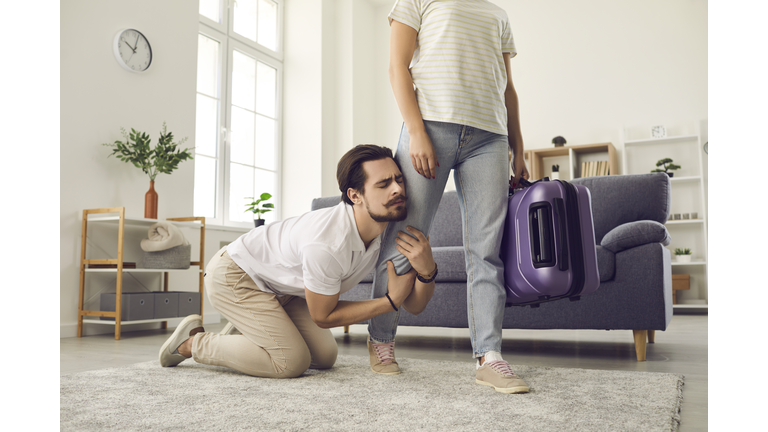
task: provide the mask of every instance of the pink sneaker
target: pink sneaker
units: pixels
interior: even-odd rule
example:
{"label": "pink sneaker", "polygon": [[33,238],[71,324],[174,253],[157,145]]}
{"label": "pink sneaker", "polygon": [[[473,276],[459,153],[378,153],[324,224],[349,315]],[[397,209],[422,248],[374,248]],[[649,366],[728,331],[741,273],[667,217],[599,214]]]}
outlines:
{"label": "pink sneaker", "polygon": [[476,383],[492,387],[498,392],[511,394],[512,393],[525,393],[529,392],[529,388],[527,384],[511,370],[510,365],[505,360],[494,360],[490,361],[486,360],[484,364],[477,369],[476,374]]}
{"label": "pink sneaker", "polygon": [[395,361],[394,352],[394,342],[381,344],[375,344],[368,340],[367,343],[372,371],[379,374],[390,375],[401,374],[398,363]]}

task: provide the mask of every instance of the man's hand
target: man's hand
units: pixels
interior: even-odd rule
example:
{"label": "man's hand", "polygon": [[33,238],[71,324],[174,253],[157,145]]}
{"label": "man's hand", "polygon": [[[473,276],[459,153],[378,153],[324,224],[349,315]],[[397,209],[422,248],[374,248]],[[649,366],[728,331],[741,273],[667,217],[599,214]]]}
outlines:
{"label": "man's hand", "polygon": [[397,248],[410,262],[412,267],[421,275],[430,275],[434,270],[436,265],[433,258],[431,246],[429,242],[429,238],[424,236],[423,232],[409,225],[406,229],[412,234],[407,236],[404,232],[400,231],[395,241],[397,244]]}
{"label": "man's hand", "polygon": [[388,289],[390,297],[397,307],[399,307],[411,293],[415,284],[416,274],[416,270],[412,269],[408,272],[400,276],[397,275],[392,261],[387,261],[388,283]]}

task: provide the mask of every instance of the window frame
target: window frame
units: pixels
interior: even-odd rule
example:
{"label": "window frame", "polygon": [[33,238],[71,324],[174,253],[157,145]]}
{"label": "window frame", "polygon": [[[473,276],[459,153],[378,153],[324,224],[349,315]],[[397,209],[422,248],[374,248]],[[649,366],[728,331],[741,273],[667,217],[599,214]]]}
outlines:
{"label": "window frame", "polygon": [[277,220],[281,220],[282,186],[281,170],[282,164],[282,120],[283,92],[283,26],[284,0],[270,0],[277,4],[277,35],[276,42],[277,50],[273,50],[234,32],[234,0],[222,0],[220,14],[223,21],[219,23],[199,13],[198,34],[213,39],[220,43],[218,63],[218,76],[217,91],[219,95],[217,146],[216,159],[215,217],[206,217],[207,224],[231,227],[253,228],[253,223],[232,220],[230,213],[230,169],[232,106],[232,76],[234,51],[236,50],[275,69],[276,73],[275,116],[275,145],[276,163],[274,172],[276,176],[274,197],[269,201],[276,207],[270,214]]}

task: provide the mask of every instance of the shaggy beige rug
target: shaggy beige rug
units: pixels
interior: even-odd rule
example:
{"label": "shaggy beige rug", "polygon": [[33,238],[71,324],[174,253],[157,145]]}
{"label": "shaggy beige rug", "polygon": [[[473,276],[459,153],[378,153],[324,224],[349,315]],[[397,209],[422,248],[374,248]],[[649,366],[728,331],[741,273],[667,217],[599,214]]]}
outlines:
{"label": "shaggy beige rug", "polygon": [[159,431],[163,430],[228,431],[252,430],[319,431],[465,431],[673,431],[677,430],[684,377],[673,374],[553,368],[516,365],[511,366],[531,387],[529,394],[506,395],[474,383],[474,363],[398,358],[403,374],[393,376],[376,375],[369,370],[367,358],[340,355],[334,368],[327,370],[309,370],[299,378],[283,380],[250,377],[228,369],[198,364],[189,359],[175,368],[161,368],[157,361],[61,376],[60,427],[62,431]]}

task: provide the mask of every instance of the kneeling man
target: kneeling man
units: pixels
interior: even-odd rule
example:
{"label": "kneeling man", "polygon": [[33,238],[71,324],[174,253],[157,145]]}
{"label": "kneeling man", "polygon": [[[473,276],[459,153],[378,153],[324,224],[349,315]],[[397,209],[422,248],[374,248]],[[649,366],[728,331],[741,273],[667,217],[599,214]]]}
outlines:
{"label": "kneeling man", "polygon": [[392,261],[388,262],[388,292],[384,297],[363,301],[340,301],[339,296],[359,283],[375,266],[379,253],[381,236],[389,221],[402,221],[406,216],[406,191],[402,173],[389,148],[361,144],[346,153],[338,163],[336,174],[343,200],[337,206],[318,210],[254,229],[219,251],[207,265],[204,278],[207,295],[212,305],[242,334],[220,334],[205,332],[199,314],[186,317],[158,353],[162,367],[175,366],[190,357],[199,363],[228,367],[252,376],[282,378],[298,377],[308,368],[332,368],[337,356],[337,344],[329,328],[358,323],[402,306],[415,315],[424,310],[434,291],[434,282],[424,283],[415,279],[433,280],[436,267],[428,239],[419,230],[409,227],[409,233],[399,232],[398,250],[410,260],[413,270],[401,276],[396,275]]}

